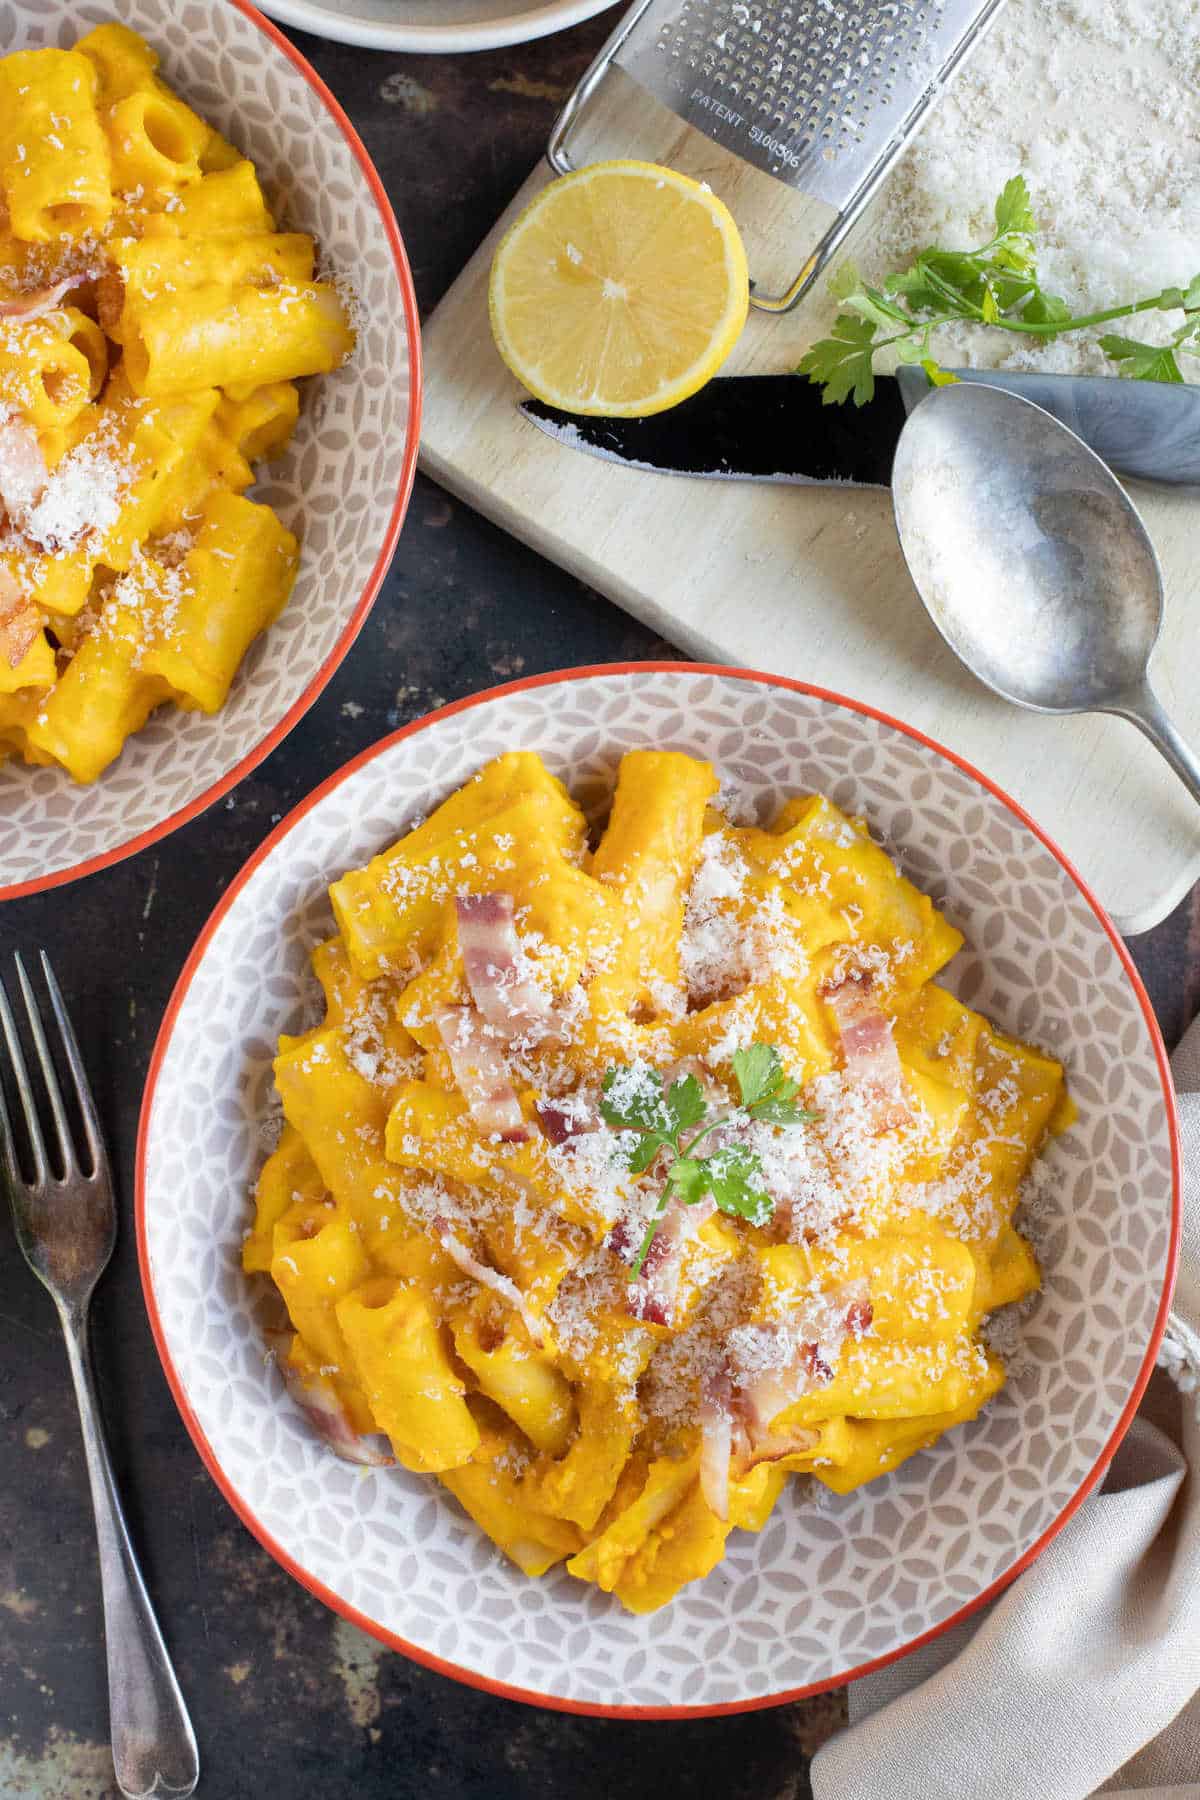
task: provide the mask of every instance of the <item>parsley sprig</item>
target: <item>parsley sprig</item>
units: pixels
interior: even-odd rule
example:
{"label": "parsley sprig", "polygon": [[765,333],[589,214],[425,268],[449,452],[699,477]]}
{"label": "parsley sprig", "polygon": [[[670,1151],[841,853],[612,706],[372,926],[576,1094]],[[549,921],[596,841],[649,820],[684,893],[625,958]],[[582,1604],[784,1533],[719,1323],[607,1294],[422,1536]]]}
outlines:
{"label": "parsley sprig", "polygon": [[995,231],[987,243],[974,250],[954,251],[931,247],[921,251],[908,268],[888,276],[879,288],[863,282],[851,263],[842,264],[829,285],[841,305],[830,336],[815,342],[799,363],[799,371],[822,388],[824,404],[843,402],[852,395],[856,405],[864,405],[874,394],[874,357],[890,347],[902,362],[921,363],[936,386],[954,378],[941,371],[931,354],[930,339],[937,327],[964,321],[1043,339],[1148,311],[1181,312],[1184,318],[1167,346],[1152,346],[1114,333],[1101,336],[1098,344],[1121,373],[1135,379],[1182,382],[1179,355],[1200,356],[1200,273],[1185,288],[1169,287],[1147,298],[1076,316],[1064,300],[1043,290],[1037,274],[1036,225],[1026,180],[1019,174],[1007,182],[994,207]]}
{"label": "parsley sprig", "polygon": [[797,1105],[798,1084],[785,1075],[777,1049],[758,1042],[731,1057],[741,1104],[711,1114],[703,1088],[694,1075],[686,1075],[665,1088],[661,1073],[644,1065],[612,1067],[605,1074],[600,1112],[609,1127],[635,1135],[626,1166],[635,1174],[645,1173],[662,1156],[666,1168],[657,1203],[629,1272],[634,1280],[640,1273],[663,1216],[672,1198],[691,1206],[710,1193],[719,1210],[761,1226],[771,1219],[775,1202],[765,1190],[761,1159],[751,1147],[736,1143],[721,1145],[706,1156],[696,1154],[699,1145],[720,1127],[742,1117],[782,1125],[812,1121],[821,1116]]}

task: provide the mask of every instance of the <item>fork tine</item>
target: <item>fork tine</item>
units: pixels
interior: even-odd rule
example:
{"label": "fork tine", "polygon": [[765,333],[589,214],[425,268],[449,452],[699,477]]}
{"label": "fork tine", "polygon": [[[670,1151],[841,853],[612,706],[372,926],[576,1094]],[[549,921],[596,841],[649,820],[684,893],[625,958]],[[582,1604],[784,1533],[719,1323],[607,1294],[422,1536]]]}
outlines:
{"label": "fork tine", "polygon": [[82,1121],[84,1136],[91,1160],[91,1172],[96,1175],[107,1168],[107,1156],[100,1123],[73,1028],[47,953],[43,949],[39,954],[43,974],[73,1085],[76,1104]]}
{"label": "fork tine", "polygon": [[56,1071],[42,1021],[41,1014],[19,951],[13,956],[41,1075],[46,1091],[57,1136],[61,1164],[65,1177],[78,1173],[78,1159]]}
{"label": "fork tine", "polygon": [[[41,1186],[45,1181],[49,1170],[37,1116],[36,1105],[24,1058],[4,984],[0,980],[0,1019],[10,1064],[17,1088],[34,1163],[34,1186]],[[25,1183],[17,1159],[11,1123],[4,1108],[6,1174],[15,1187],[23,1187]]]}
{"label": "fork tine", "polygon": [[24,1178],[18,1163],[12,1124],[1,1087],[0,1090],[0,1172],[15,1198],[16,1189],[25,1185]]}

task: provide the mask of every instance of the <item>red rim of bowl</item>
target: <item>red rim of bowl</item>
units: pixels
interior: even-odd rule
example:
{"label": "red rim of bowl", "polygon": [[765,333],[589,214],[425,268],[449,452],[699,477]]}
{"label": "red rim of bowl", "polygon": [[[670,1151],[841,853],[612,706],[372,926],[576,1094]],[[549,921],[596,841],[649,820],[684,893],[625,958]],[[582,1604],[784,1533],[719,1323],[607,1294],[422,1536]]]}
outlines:
{"label": "red rim of bowl", "polygon": [[282,52],[320,99],[346,141],[372,193],[393,259],[400,287],[408,337],[410,364],[409,400],[406,443],[398,490],[383,543],[352,613],[328,656],[279,722],[236,765],[189,802],[148,829],[94,856],[46,875],[0,887],[0,901],[24,897],[67,884],[104,869],[152,845],[201,814],[231,790],[281,743],[320,695],[344,659],[367,618],[392,559],[408,507],[416,471],[422,404],[422,371],[419,317],[412,275],[391,203],[380,177],[352,123],[326,84],[290,41],[247,0],[226,0]]}
{"label": "red rim of bowl", "polygon": [[[844,1685],[885,1666],[941,1635],[992,1599],[1029,1566],[1072,1517],[1105,1472],[1133,1418],[1152,1371],[1165,1328],[1180,1252],[1182,1221],[1180,1138],[1174,1092],[1165,1046],[1145,988],[1115,927],[1073,865],[1019,804],[971,764],[920,731],[871,706],[794,679],[717,664],[666,662],[627,662],[554,671],[495,687],[445,706],[376,742],[334,773],[293,809],[244,864],[208,918],[175,986],[155,1042],[139,1122],[136,1165],[135,1214],[140,1274],[149,1320],[166,1378],[192,1440],[222,1494],[249,1530],[290,1574],[338,1615],[425,1667],[496,1695],[565,1712],[622,1719],[661,1720],[719,1716],[766,1709]],[[302,1568],[264,1528],[230,1484],[187,1399],[167,1346],[151,1280],[145,1224],[147,1134],[159,1074],[180,1008],[213,935],[247,881],[300,820],[346,779],[393,745],[453,715],[501,697],[544,686],[630,673],[708,674],[797,691],[882,722],[946,758],[1001,801],[1046,848],[1073,881],[1111,941],[1141,1009],[1155,1053],[1167,1116],[1172,1168],[1172,1220],[1163,1290],[1150,1338],[1132,1393],[1094,1466],[1056,1519],[1004,1574],[950,1616],[893,1651],[822,1681],[742,1701],[694,1706],[609,1705],[569,1699],[495,1680],[417,1647],[360,1613]]]}

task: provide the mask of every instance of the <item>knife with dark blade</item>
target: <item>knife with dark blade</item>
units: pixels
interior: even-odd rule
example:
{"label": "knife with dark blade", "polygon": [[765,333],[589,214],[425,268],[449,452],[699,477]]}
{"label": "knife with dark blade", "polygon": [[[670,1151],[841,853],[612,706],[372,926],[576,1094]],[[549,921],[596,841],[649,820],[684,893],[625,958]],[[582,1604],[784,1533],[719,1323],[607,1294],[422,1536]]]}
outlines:
{"label": "knife with dark blade", "polygon": [[[795,374],[716,377],[690,399],[665,412],[641,420],[566,414],[533,399],[522,402],[519,409],[541,430],[570,447],[633,468],[709,479],[889,487],[893,455],[907,415],[931,389],[923,370],[903,366],[895,377],[876,377],[874,397],[863,406],[822,404],[820,387]],[[1117,378],[958,369],[957,379],[1007,388],[1043,407],[1078,434],[1118,474],[1175,485],[1200,485],[1200,387]]]}

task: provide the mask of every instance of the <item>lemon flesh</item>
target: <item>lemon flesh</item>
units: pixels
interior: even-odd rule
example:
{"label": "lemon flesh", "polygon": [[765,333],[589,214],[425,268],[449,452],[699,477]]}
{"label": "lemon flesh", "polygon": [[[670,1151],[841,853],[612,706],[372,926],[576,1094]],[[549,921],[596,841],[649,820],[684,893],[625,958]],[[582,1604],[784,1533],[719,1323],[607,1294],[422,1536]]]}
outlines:
{"label": "lemon flesh", "polygon": [[665,167],[634,160],[594,164],[550,183],[517,218],[497,248],[491,273],[488,307],[498,351],[513,374],[539,399],[568,412],[609,416],[646,416],[677,404],[704,386],[725,360],[744,326],[750,299],[745,251],[731,213],[706,187]]}

